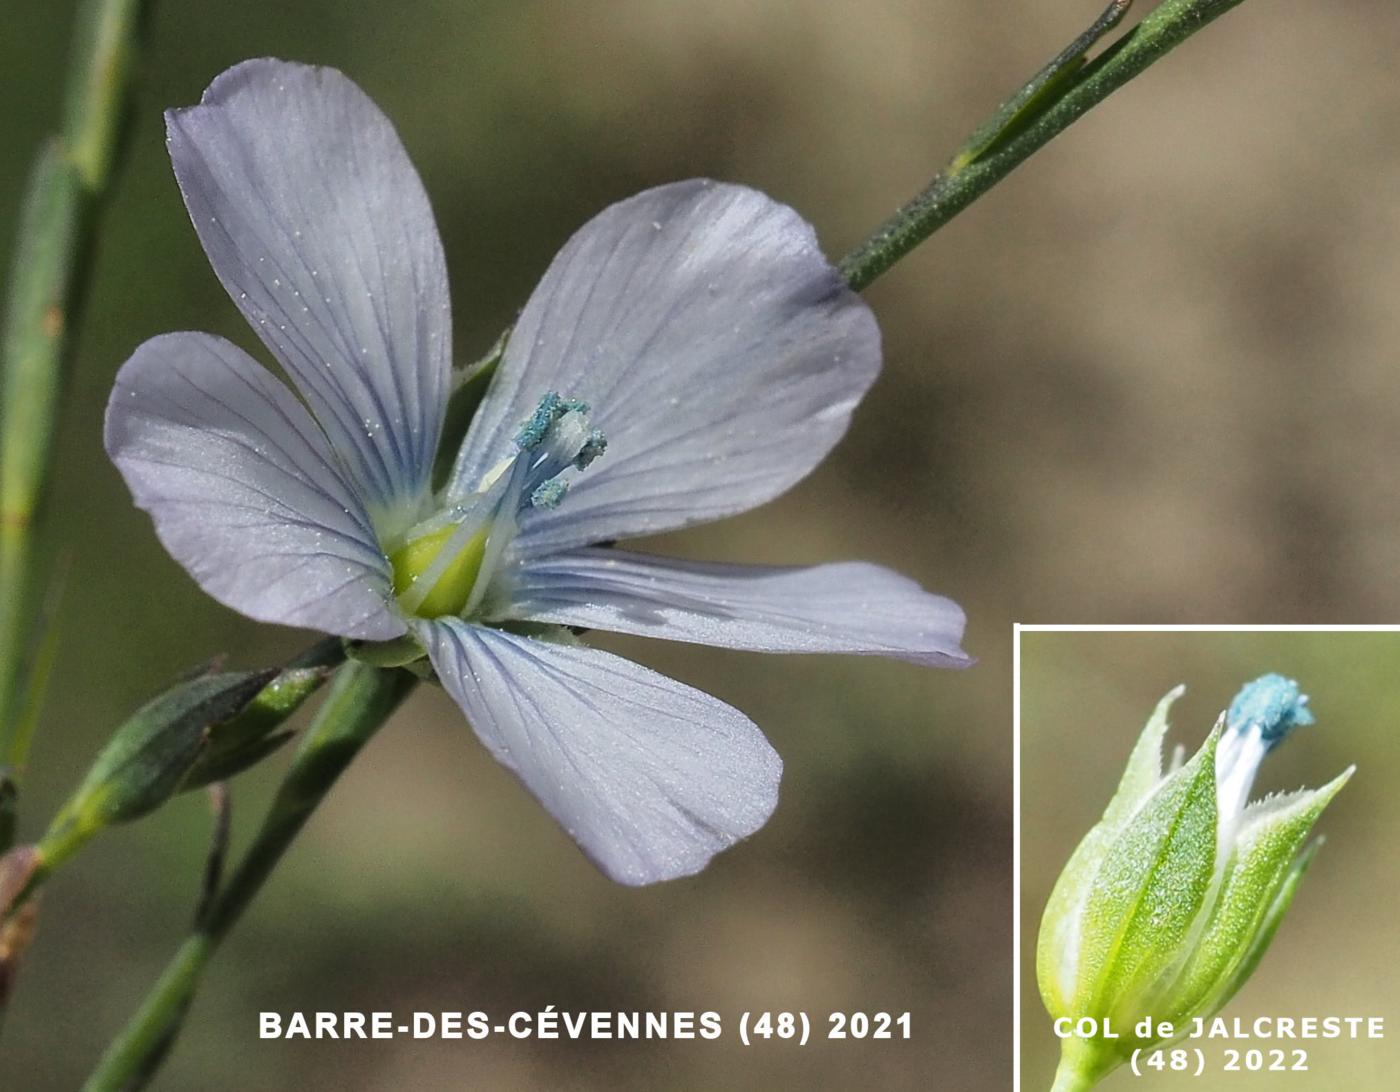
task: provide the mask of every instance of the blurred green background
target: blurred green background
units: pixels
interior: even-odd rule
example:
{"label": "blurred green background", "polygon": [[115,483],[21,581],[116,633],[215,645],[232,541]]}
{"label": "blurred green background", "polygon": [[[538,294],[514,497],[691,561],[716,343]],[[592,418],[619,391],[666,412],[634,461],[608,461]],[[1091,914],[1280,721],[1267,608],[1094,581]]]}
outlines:
{"label": "blurred green background", "polygon": [[[744,708],[787,760],[782,803],[769,827],[698,878],[640,892],[610,886],[481,748],[440,693],[421,692],[357,762],[220,956],[161,1085],[169,1089],[709,1088],[848,1087],[1005,1089],[1011,1081],[1011,621],[1388,620],[1400,616],[1400,492],[1391,488],[1400,406],[1394,347],[1400,343],[1400,87],[1393,78],[1400,12],[1382,0],[1323,6],[1303,0],[1251,0],[1072,129],[868,292],[885,331],[886,371],[838,452],[807,482],[760,512],[648,545],[681,555],[785,563],[862,557],[894,565],[966,605],[977,668],[960,675],[854,658],[778,659],[618,640],[607,643]],[[654,183],[700,174],[750,183],[801,209],[837,256],[909,196],[993,105],[1096,15],[1100,0],[862,0],[663,0],[221,4],[157,3],[125,166],[103,225],[51,498],[49,543],[76,551],[60,670],[26,785],[26,834],[35,835],[118,718],[182,669],[221,649],[237,664],[266,664],[298,648],[305,636],[249,623],[203,596],[162,550],[100,450],[100,415],[115,369],[140,340],[168,329],[207,329],[256,347],[203,260],[164,157],[160,109],[193,102],[217,71],[248,56],[271,54],[343,67],[390,113],[423,176],[447,243],[459,356],[469,360],[496,337],[569,232],[607,203]],[[189,798],[95,846],[53,881],[0,1048],[0,1088],[72,1089],[154,978],[189,920],[208,824],[202,800]],[[552,1003],[564,1008],[883,1009],[914,1013],[913,1042],[758,1047],[722,1043],[266,1043],[255,1039],[258,1009],[525,1009]],[[0,245],[7,246],[29,157],[58,118],[73,3],[5,3],[0,48]],[[234,821],[245,836],[276,777],[270,766],[236,784]],[[1341,805],[1361,813],[1361,781]]]}
{"label": "blurred green background", "polygon": [[[1265,958],[1252,978],[1222,1011],[1224,1017],[1381,1016],[1389,1038],[1379,1041],[1187,1041],[1205,1051],[1207,1072],[1199,1078],[1169,1073],[1136,1078],[1126,1070],[1106,1079],[1103,1088],[1202,1089],[1378,1090],[1395,1088],[1400,1046],[1393,1036],[1400,1023],[1400,931],[1396,916],[1400,890],[1394,844],[1400,809],[1393,786],[1400,781],[1400,633],[1196,633],[1029,633],[1022,635],[1022,1003],[1023,1087],[1029,1092],[1048,1089],[1059,1053],[1035,980],[1035,949],[1040,917],[1055,881],[1077,843],[1103,813],[1135,742],[1160,697],[1180,682],[1187,692],[1173,707],[1165,752],[1180,742],[1193,754],[1243,684],[1270,670],[1298,680],[1317,718],[1317,725],[1300,729],[1264,763],[1252,797],[1325,783],[1353,763],[1358,772],[1328,807],[1313,832],[1326,838]],[[1223,1073],[1224,1049],[1306,1048],[1308,1073]]]}

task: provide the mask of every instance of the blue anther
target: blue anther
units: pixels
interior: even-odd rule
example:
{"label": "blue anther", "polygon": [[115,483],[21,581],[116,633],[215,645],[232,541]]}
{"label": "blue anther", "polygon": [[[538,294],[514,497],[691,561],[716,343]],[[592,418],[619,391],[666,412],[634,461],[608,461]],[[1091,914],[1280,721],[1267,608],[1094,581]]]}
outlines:
{"label": "blue anther", "polygon": [[539,446],[548,434],[550,429],[561,413],[560,407],[561,399],[557,393],[550,391],[543,396],[532,416],[521,426],[514,439],[520,450],[531,450]]}
{"label": "blue anther", "polygon": [[589,404],[576,399],[563,399],[557,392],[549,391],[541,398],[533,414],[520,428],[513,440],[521,450],[533,450],[543,443],[555,423],[569,412],[588,414]]}
{"label": "blue anther", "polygon": [[544,482],[537,486],[531,495],[530,502],[532,506],[550,509],[557,508],[567,492],[568,483],[557,478]]}
{"label": "blue anther", "polygon": [[1259,728],[1262,737],[1271,747],[1282,741],[1293,728],[1314,723],[1313,715],[1307,706],[1308,697],[1300,692],[1297,682],[1276,674],[1267,674],[1245,685],[1232,702],[1227,715],[1227,724],[1232,731],[1244,731],[1255,725]]}

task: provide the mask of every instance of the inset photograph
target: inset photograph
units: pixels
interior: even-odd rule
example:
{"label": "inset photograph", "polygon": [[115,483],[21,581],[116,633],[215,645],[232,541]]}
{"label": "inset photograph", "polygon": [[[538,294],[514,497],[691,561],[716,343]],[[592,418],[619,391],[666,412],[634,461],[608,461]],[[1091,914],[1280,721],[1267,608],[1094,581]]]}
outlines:
{"label": "inset photograph", "polygon": [[1400,1053],[1391,1034],[1400,1010],[1400,987],[1392,971],[1400,954],[1400,870],[1393,849],[1400,803],[1392,789],[1400,775],[1400,633],[1385,630],[1249,629],[1103,630],[1018,626],[1018,1088],[1031,1092],[1084,1092],[1089,1089],[1378,1089],[1391,1087]]}

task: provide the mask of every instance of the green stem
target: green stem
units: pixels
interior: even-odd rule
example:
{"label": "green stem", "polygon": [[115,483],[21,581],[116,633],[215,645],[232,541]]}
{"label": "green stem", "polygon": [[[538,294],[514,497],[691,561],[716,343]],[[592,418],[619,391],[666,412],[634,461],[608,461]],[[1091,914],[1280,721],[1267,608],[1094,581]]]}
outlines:
{"label": "green stem", "polygon": [[1056,1073],[1051,1092],[1087,1092],[1097,1083],[1096,1079],[1083,1073],[1067,1057],[1062,1059]]}
{"label": "green stem", "polygon": [[1095,1087],[1107,1074],[1122,1064],[1123,1058],[1098,1040],[1072,1037],[1061,1040],[1061,1055],[1051,1092],[1084,1092]]}
{"label": "green stem", "polygon": [[143,1087],[155,1072],[178,1033],[209,958],[255,896],[302,827],[349,763],[418,681],[410,672],[376,668],[354,660],[339,668],[331,690],[298,751],[257,836],[234,874],[216,895],[142,1006],[108,1049],[83,1088],[85,1092],[126,1092]]}
{"label": "green stem", "polygon": [[137,31],[146,0],[87,0],[78,15],[77,54],[73,76],[68,87],[63,135],[67,158],[78,172],[86,189],[95,193],[105,186],[111,174],[135,48]]}
{"label": "green stem", "polygon": [[28,734],[16,731],[21,706],[38,700],[31,686],[22,703],[16,699],[22,684],[20,666],[27,643],[28,592],[35,560],[31,543],[34,524],[50,462],[63,363],[76,325],[75,315],[98,206],[110,180],[143,0],[88,0],[80,10],[62,131],[42,148],[31,173],[21,215],[8,291],[3,336],[0,340],[0,763],[19,768],[26,758]]}
{"label": "green stem", "polygon": [[[863,289],[1095,105],[1210,22],[1239,4],[1242,0],[1164,0],[1139,23],[1087,64],[1082,64],[1084,50],[1074,53],[1074,45],[1008,102],[1017,109],[999,111],[992,131],[982,125],[930,184],[839,263],[840,273],[854,290]],[[1081,43],[1086,49],[1126,11],[1127,3],[1115,3]]]}
{"label": "green stem", "polygon": [[196,933],[187,937],[123,1032],[109,1047],[95,1071],[84,1086],[84,1092],[100,1089],[116,1091],[140,1088],[153,1076],[168,1053],[196,990],[205,966],[215,947],[215,941],[206,934]]}

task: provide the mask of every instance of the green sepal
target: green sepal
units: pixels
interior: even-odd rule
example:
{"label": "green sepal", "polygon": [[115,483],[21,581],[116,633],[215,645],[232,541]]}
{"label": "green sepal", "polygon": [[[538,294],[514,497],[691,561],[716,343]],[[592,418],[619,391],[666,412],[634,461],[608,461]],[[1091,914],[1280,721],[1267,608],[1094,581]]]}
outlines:
{"label": "green sepal", "polygon": [[345,653],[347,657],[379,668],[408,667],[426,658],[426,651],[411,633],[388,641],[378,642],[346,640]]}
{"label": "green sepal", "polygon": [[[276,731],[333,673],[345,659],[344,641],[337,637],[328,637],[311,646],[285,665],[277,675],[231,720],[210,726],[207,748],[201,752],[180,786],[181,792],[229,778],[253,765],[285,744],[296,733]],[[222,663],[222,658],[213,661],[212,670]]]}
{"label": "green sepal", "polygon": [[198,753],[178,787],[179,791],[187,791],[229,778],[253,765],[282,746],[295,734],[290,731],[276,731],[325,681],[331,672],[330,667],[301,667],[283,670],[260,690],[242,711],[229,720],[209,726],[204,747]]}
{"label": "green sepal", "polygon": [[1169,712],[1174,702],[1184,693],[1184,686],[1177,685],[1160,700],[1133,749],[1116,792],[1100,820],[1081,841],[1057,881],[1043,914],[1037,949],[1037,975],[1044,1004],[1052,1016],[1075,1015],[1071,1007],[1073,988],[1066,997],[1061,964],[1065,952],[1078,949],[1077,933],[1082,911],[1110,845],[1161,780],[1161,745],[1169,726]]}
{"label": "green sepal", "polygon": [[1182,768],[1164,779],[1110,843],[1083,910],[1074,1005],[1075,1013],[1099,1016],[1130,1013],[1133,1003],[1174,960],[1208,894],[1215,869],[1217,826],[1215,751],[1223,727],[1219,722],[1200,750]]}
{"label": "green sepal", "polygon": [[1220,1009],[1248,977],[1266,949],[1313,853],[1299,854],[1319,816],[1354,772],[1351,768],[1323,787],[1263,800],[1247,809],[1231,856],[1220,882],[1220,889],[1200,937],[1179,977],[1161,992],[1162,1005],[1179,1023],[1189,1016],[1209,1016]]}
{"label": "green sepal", "polygon": [[53,865],[107,825],[133,820],[151,812],[177,793],[199,788],[243,771],[285,744],[293,733],[277,730],[325,681],[345,655],[338,639],[318,643],[283,669],[236,672],[217,672],[218,658],[182,678],[124,722],[95,761],[84,781],[52,822],[40,846],[46,864]]}
{"label": "green sepal", "polygon": [[1267,951],[1308,869],[1325,839],[1321,835],[1306,846],[1292,863],[1267,910],[1248,950],[1231,977],[1218,992],[1202,1015],[1212,1014],[1224,1006],[1239,990],[1253,973]]}
{"label": "green sepal", "polygon": [[1170,709],[1185,691],[1185,685],[1178,685],[1168,692],[1157,704],[1131,754],[1115,795],[1105,810],[1102,823],[1117,828],[1126,823],[1162,780],[1162,742],[1169,728]]}

